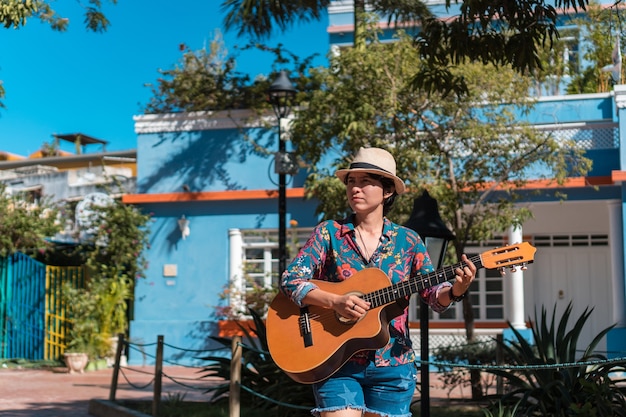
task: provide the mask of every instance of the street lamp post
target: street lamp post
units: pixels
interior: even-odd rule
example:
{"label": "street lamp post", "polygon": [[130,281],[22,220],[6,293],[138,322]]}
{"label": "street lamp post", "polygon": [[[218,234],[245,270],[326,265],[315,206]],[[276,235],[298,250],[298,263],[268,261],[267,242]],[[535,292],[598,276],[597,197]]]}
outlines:
{"label": "street lamp post", "polygon": [[[448,242],[455,239],[454,233],[447,228],[439,213],[437,201],[425,190],[422,195],[414,200],[414,207],[406,226],[416,231],[424,241],[432,262],[436,269],[441,269],[444,259]],[[421,341],[420,356],[422,361],[427,361],[429,357],[429,315],[428,308],[420,303],[420,336]],[[430,417],[430,395],[429,386],[430,380],[429,365],[423,363],[420,367],[421,391],[421,417]]]}
{"label": "street lamp post", "polygon": [[281,128],[282,120],[288,116],[290,112],[293,99],[296,93],[296,89],[293,86],[286,72],[281,70],[278,76],[268,89],[269,99],[278,120],[278,151],[275,155],[275,171],[279,177],[278,191],[279,239],[279,255],[278,271],[279,277],[285,269],[287,260],[286,245],[286,175],[292,171],[291,163],[292,159],[290,154],[286,152],[286,146],[282,136]]}

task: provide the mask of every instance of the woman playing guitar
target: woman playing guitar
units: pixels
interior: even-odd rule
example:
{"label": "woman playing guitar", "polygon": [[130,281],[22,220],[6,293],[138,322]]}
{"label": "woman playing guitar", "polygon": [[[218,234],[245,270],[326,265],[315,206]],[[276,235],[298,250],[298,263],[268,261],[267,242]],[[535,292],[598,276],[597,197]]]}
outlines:
{"label": "woman playing guitar", "polygon": [[[305,309],[309,306],[321,307],[336,315],[346,327],[361,320],[366,316],[371,304],[357,292],[337,293],[321,288],[311,279],[338,283],[351,279],[361,279],[357,272],[369,268],[381,269],[393,284],[417,275],[432,272],[434,268],[421,238],[412,230],[391,222],[385,216],[393,204],[395,197],[405,191],[405,184],[396,174],[396,164],[392,154],[380,148],[360,148],[349,168],[338,170],[335,175],[346,184],[346,193],[353,215],[340,221],[325,221],[319,224],[301,250],[283,273],[280,286],[281,292],[300,308]],[[415,391],[415,355],[412,349],[408,324],[408,297],[402,297],[395,304],[398,308],[385,310],[389,320],[389,342],[381,348],[358,350],[327,378],[314,382],[312,386],[316,402],[313,414],[322,417],[411,417],[410,404]],[[425,289],[418,294],[436,313],[446,310],[453,302],[462,299],[475,277],[476,267],[464,254],[453,283],[445,282]],[[312,345],[316,340],[308,340]]]}

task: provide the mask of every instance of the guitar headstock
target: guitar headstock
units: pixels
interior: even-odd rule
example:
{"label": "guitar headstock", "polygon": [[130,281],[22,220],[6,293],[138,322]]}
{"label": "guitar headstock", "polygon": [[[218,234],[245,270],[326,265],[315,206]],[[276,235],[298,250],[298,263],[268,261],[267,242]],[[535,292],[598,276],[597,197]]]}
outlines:
{"label": "guitar headstock", "polygon": [[533,262],[536,249],[527,242],[522,242],[520,243],[511,245],[483,252],[480,257],[483,266],[488,269],[499,269],[502,271],[509,266],[514,273],[518,265],[522,270],[526,270],[526,265]]}

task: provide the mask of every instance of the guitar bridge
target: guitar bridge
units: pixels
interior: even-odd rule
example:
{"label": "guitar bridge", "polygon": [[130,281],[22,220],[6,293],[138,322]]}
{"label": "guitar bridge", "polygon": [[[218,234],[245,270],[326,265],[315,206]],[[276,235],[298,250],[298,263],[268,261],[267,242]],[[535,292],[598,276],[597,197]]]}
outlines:
{"label": "guitar bridge", "polygon": [[309,347],[313,345],[311,327],[309,312],[307,307],[300,308],[299,324],[301,337],[303,338],[304,346]]}

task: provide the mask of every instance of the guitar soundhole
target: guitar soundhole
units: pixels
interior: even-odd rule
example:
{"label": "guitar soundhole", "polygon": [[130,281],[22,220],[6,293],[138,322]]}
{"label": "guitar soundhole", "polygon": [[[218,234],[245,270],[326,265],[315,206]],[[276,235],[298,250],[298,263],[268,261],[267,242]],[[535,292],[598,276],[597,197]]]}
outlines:
{"label": "guitar soundhole", "polygon": [[361,319],[349,318],[345,317],[340,315],[341,314],[336,313],[336,317],[338,321],[342,324],[349,325],[351,325],[355,323]]}

